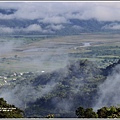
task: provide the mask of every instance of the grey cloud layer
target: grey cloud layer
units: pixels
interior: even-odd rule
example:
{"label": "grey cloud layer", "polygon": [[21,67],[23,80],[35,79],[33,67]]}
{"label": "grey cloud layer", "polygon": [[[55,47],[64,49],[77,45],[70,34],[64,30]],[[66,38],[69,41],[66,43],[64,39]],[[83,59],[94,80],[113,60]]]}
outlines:
{"label": "grey cloud layer", "polygon": [[101,29],[109,29],[116,30],[120,30],[120,22],[119,24],[117,23],[112,23],[107,25],[106,25]]}
{"label": "grey cloud layer", "polygon": [[3,26],[0,26],[0,32],[3,33],[7,33],[22,32],[27,32],[25,33],[29,32],[33,32],[33,31],[37,32],[48,33],[49,32],[50,33],[54,33],[54,31],[63,29],[65,27],[63,25],[59,24],[51,24],[46,27],[43,29],[40,25],[36,24],[32,24],[27,27],[23,28],[24,27],[18,27],[20,28],[17,27],[15,28]]}
{"label": "grey cloud layer", "polygon": [[[0,9],[16,9],[16,11],[12,14],[6,14],[0,13],[0,19],[4,19],[6,20],[13,19],[17,19],[19,20],[24,19],[33,20],[37,19],[38,23],[32,23],[28,26],[24,27],[14,27],[14,28],[6,26],[0,26],[0,29],[2,33],[6,33],[23,32],[30,32],[35,31],[43,33],[54,33],[54,31],[63,29],[65,28],[64,24],[69,23],[70,23],[70,19],[83,19],[87,20],[93,18],[97,19],[99,21],[115,21],[115,20],[119,21],[120,19],[120,2],[62,2],[58,1],[60,2],[0,2]],[[116,29],[120,29],[120,25],[116,24],[112,25],[103,26],[105,27],[102,29],[111,29],[115,30]],[[82,29],[82,27],[80,26],[73,26],[73,28],[78,29]],[[47,26],[41,26],[41,23],[42,23]]]}
{"label": "grey cloud layer", "polygon": [[[62,22],[67,22],[68,19],[72,17],[72,18],[85,19],[95,18],[99,20],[120,20],[120,2],[1,2],[0,4],[0,8],[14,8],[18,11],[11,15],[6,15],[0,14],[0,19],[10,19],[14,18],[23,19],[37,19],[42,18],[43,20],[43,22],[54,22],[53,19],[55,20],[55,23]],[[71,13],[75,12],[77,11],[80,13],[78,14],[73,14]],[[61,15],[61,17],[59,16],[58,18],[58,15]]]}

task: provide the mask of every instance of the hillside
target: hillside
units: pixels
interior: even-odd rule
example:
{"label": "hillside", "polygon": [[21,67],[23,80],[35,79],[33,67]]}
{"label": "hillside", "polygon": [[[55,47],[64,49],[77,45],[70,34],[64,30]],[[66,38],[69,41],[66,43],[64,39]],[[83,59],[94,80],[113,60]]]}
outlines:
{"label": "hillside", "polygon": [[[8,98],[6,99],[13,99],[12,97],[16,98],[13,101],[16,105],[24,110],[26,118],[27,117],[44,117],[48,115],[49,114],[54,114],[56,118],[57,117],[76,117],[75,112],[76,108],[80,106],[86,108],[94,106],[94,102],[98,99],[97,93],[98,87],[100,84],[104,82],[107,77],[105,74],[105,71],[108,76],[107,72],[109,71],[110,73],[110,69],[106,68],[106,70],[100,69],[97,65],[90,61],[86,60],[79,60],[74,62],[70,62],[65,68],[59,69],[55,71],[47,73],[44,73],[34,78],[29,78],[25,80],[19,80],[15,81],[9,86],[5,86],[1,87],[2,95],[5,95],[7,92]],[[119,64],[119,60],[117,64],[115,65]],[[110,65],[111,67],[112,69],[112,65]],[[14,102],[17,101],[17,103]]]}
{"label": "hillside", "polygon": [[23,118],[24,114],[23,116],[23,111],[13,105],[8,104],[3,98],[0,98],[0,118]]}
{"label": "hillside", "polygon": [[[39,2],[35,1],[31,2],[14,2],[1,2],[0,5],[0,102],[12,105],[17,107],[19,112],[24,111],[24,117],[33,118],[43,118],[47,117],[64,118],[86,117],[86,115],[94,117],[104,117],[104,111],[106,111],[106,117],[114,117],[114,115],[119,117],[120,91],[119,84],[120,86],[120,13],[120,6],[119,2],[68,2]],[[102,112],[98,114],[97,110]],[[83,116],[81,113],[82,110]]]}

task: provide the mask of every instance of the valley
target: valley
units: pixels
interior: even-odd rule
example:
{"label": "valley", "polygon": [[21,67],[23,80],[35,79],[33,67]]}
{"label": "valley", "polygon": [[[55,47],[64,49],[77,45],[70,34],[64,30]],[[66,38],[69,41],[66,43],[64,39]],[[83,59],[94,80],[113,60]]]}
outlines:
{"label": "valley", "polygon": [[[82,35],[78,35],[59,37],[47,38],[41,39],[38,35],[36,39],[32,41],[33,37],[28,38],[24,37],[24,39],[13,37],[11,40],[11,37],[7,37],[5,43],[1,38],[1,45],[3,44],[4,49],[0,48],[2,49],[0,55],[0,66],[2,71],[6,70],[14,72],[21,71],[21,72],[26,71],[31,69],[31,71],[42,71],[44,67],[44,71],[49,71],[53,70],[57,68],[66,66],[69,60],[86,59],[98,61],[100,64],[107,65],[115,59],[119,59],[119,55],[120,41],[119,39],[120,35],[118,34],[113,35],[109,34],[102,34],[104,35],[98,34],[80,34]],[[105,63],[104,60],[109,61]],[[85,44],[89,44],[86,47]],[[9,43],[11,45],[8,47]]]}
{"label": "valley", "polygon": [[[73,118],[120,118],[120,70],[120,3],[115,1],[111,2],[93,1],[92,2],[76,1],[54,1],[47,2],[39,1],[27,1],[23,2],[21,1],[13,2],[15,1],[5,2],[1,1],[0,4],[0,112],[0,118]],[[16,108],[11,112],[11,107]]]}
{"label": "valley", "polygon": [[28,37],[24,36],[9,36],[5,37],[1,36],[0,42],[1,47],[0,56],[0,90],[1,88],[0,97],[4,98],[8,103],[13,104],[18,107],[25,111],[25,117],[44,117],[49,114],[53,114],[57,117],[76,117],[75,111],[80,105],[86,108],[89,107],[94,107],[94,102],[98,101],[98,86],[104,82],[107,78],[110,72],[113,68],[112,64],[119,64],[120,54],[120,34],[110,34],[106,33],[102,34],[100,33],[96,34],[88,33],[84,34],[68,36],[55,36],[42,38],[39,35],[34,38],[32,35]]}

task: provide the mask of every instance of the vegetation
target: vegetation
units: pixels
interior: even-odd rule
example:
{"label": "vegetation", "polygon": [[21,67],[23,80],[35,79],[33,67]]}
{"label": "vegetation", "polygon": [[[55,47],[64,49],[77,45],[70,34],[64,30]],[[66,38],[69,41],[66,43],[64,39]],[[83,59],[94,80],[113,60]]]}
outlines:
{"label": "vegetation", "polygon": [[[23,36],[14,36],[14,41],[19,39],[24,41],[19,47],[15,47],[11,54],[8,53],[0,57],[0,82],[1,88],[0,86],[0,91],[6,91],[20,100],[20,103],[24,103],[20,107],[24,108],[25,117],[48,117],[46,118],[55,117],[76,117],[75,111],[78,106],[81,106],[88,109],[81,109],[84,114],[79,117],[92,117],[96,118],[99,117],[98,114],[93,111],[91,107],[92,107],[94,103],[98,98],[98,93],[97,95],[99,85],[105,81],[107,77],[111,72],[116,65],[120,64],[119,58],[120,54],[120,45],[118,41],[120,35],[112,37],[112,35],[91,35],[93,34],[87,35],[88,34],[82,35],[83,34],[76,36],[68,36],[55,39],[50,39],[43,40],[48,36],[41,36],[37,35],[31,36],[27,35],[27,36],[21,35]],[[83,46],[85,42],[89,42],[90,46],[87,47]],[[68,63],[68,57],[71,61]],[[61,68],[61,69],[56,70],[56,68]],[[34,71],[34,72],[29,72],[29,70]],[[68,65],[66,67],[66,60]],[[114,42],[108,43],[114,40]],[[55,68],[54,72],[52,68]],[[39,73],[35,72],[38,71],[39,69]],[[35,46],[35,51],[33,49]],[[43,54],[43,59],[41,59]],[[50,37],[47,38],[52,38],[52,36]],[[41,71],[44,70],[44,73]],[[7,77],[7,79],[4,78]]]}
{"label": "vegetation", "polygon": [[[55,117],[76,117],[75,113],[74,112],[78,106],[79,105],[85,108],[90,108],[85,110],[85,114],[89,117],[97,117],[97,115],[90,107],[92,107],[94,102],[98,99],[98,93],[97,95],[98,86],[106,80],[106,78],[111,72],[116,65],[120,63],[120,61],[109,66],[103,69],[98,67],[97,64],[86,59],[87,60],[83,60],[71,61],[65,68],[59,69],[55,71],[42,74],[35,77],[33,73],[25,73],[20,77],[24,77],[26,79],[22,80],[23,79],[16,80],[9,86],[5,86],[1,87],[1,91],[13,91],[15,97],[16,96],[23,103],[20,107],[25,107],[24,109],[24,113],[25,117],[46,117],[44,116],[52,117],[48,115],[54,114]],[[84,114],[83,116],[80,117],[84,117]],[[21,89],[21,91],[18,90]],[[31,91],[33,92],[28,92]],[[21,96],[23,97],[18,97]]]}
{"label": "vegetation", "polygon": [[50,114],[45,117],[47,118],[54,118],[54,114]]}
{"label": "vegetation", "polygon": [[[97,100],[97,92],[99,84],[100,84],[105,81],[105,80],[107,76],[112,70],[112,68],[116,66],[119,62],[109,66],[105,69],[101,69],[97,67],[94,63],[87,60],[82,60],[74,62],[73,62],[69,64],[66,68],[50,73],[43,74],[37,77],[33,80],[32,81],[32,85],[34,85],[39,91],[39,88],[48,84],[52,84],[50,85],[56,84],[55,87],[53,87],[51,91],[41,97],[38,97],[36,101],[34,102],[29,102],[28,104],[28,108],[26,108],[25,112],[26,116],[32,115],[31,116],[35,115],[35,114],[43,117],[47,115],[48,114],[54,114],[56,118],[57,117],[75,117],[73,112],[76,108],[79,104],[80,105],[83,107],[91,107],[95,100]],[[91,111],[91,116],[97,117],[97,115],[91,110],[93,109],[87,109],[86,112],[86,114],[90,112],[88,111]],[[65,107],[67,104],[74,105],[67,108]],[[58,107],[60,103],[62,107]],[[30,110],[34,110],[34,114],[32,111]],[[67,71],[66,73],[64,72]]]}
{"label": "vegetation", "polygon": [[76,113],[76,114],[78,117],[79,118],[120,118],[120,107],[111,106],[109,107],[103,107],[97,110],[97,112],[94,112],[92,108],[89,108],[85,109],[82,107],[77,108]]}
{"label": "vegetation", "polygon": [[76,115],[80,118],[97,118],[99,116],[92,110],[94,109],[90,108],[84,109],[83,107],[79,107],[76,111]]}
{"label": "vegetation", "polygon": [[13,105],[7,104],[7,102],[2,98],[0,98],[0,118],[23,118],[23,111]]}

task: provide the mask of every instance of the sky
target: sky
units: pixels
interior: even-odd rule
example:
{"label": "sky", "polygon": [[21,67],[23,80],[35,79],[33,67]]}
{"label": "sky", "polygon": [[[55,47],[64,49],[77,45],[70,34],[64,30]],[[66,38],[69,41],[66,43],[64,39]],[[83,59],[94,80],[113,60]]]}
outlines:
{"label": "sky", "polygon": [[[0,14],[0,19],[10,19],[14,18],[23,19],[42,19],[41,21],[45,22],[45,23],[49,22],[60,23],[64,23],[68,22],[68,19],[71,18],[86,19],[95,18],[98,20],[102,21],[120,20],[120,2],[96,2],[98,1],[92,2],[80,2],[76,1],[68,2],[59,2],[61,1],[55,2],[40,2],[35,1],[37,2],[0,2],[0,8],[5,9],[13,8],[18,10],[13,14],[9,15],[6,15]],[[72,13],[74,12],[80,12],[75,14],[73,15]]]}
{"label": "sky", "polygon": [[[50,24],[47,28],[43,30],[41,26],[37,24],[32,24],[29,26],[25,28],[17,28],[14,30],[19,31],[42,31],[43,33],[48,32],[52,32],[52,30],[59,30],[65,27],[61,24],[68,23],[69,23],[69,19],[74,18],[78,19],[82,19],[87,20],[93,18],[97,19],[99,21],[120,21],[120,4],[119,0],[118,2],[111,1],[101,2],[94,1],[94,2],[85,1],[87,2],[73,1],[72,2],[68,1],[64,2],[60,1],[56,2],[52,1],[42,2],[37,2],[32,1],[28,2],[27,1],[25,2],[19,1],[21,2],[0,2],[0,8],[3,9],[7,9],[9,12],[9,9],[16,9],[16,11],[12,14],[8,14],[10,15],[0,13],[0,19],[25,19],[32,20],[36,19],[40,22],[48,24]],[[4,31],[10,33],[14,31],[13,29],[5,26],[0,26],[0,30],[1,28],[4,33]],[[110,29],[120,29],[120,25],[117,25],[113,26],[104,26]]]}

